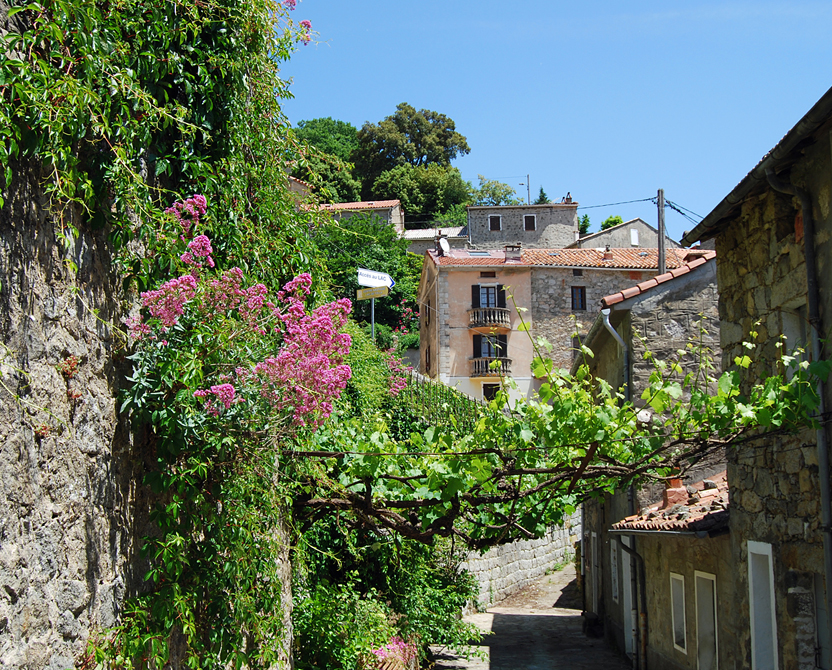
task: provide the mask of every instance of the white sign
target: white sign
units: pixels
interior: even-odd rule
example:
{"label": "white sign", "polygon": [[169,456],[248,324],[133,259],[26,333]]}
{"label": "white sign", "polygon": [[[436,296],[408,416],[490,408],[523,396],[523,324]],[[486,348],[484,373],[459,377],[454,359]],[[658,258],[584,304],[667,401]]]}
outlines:
{"label": "white sign", "polygon": [[391,289],[395,284],[395,282],[390,275],[381,272],[377,272],[361,268],[358,268],[358,284],[362,286],[375,287],[385,286]]}

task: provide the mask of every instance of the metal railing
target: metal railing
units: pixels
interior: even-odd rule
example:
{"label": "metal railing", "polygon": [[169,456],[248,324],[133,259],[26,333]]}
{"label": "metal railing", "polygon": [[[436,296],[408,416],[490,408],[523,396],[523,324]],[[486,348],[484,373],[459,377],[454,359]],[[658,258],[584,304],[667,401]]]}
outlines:
{"label": "metal railing", "polygon": [[[492,357],[486,358],[483,357],[479,358],[471,358],[471,377],[492,377],[507,376],[511,374],[511,359],[504,357]],[[497,360],[497,365],[491,366]]]}
{"label": "metal railing", "polygon": [[463,432],[471,432],[479,419],[487,409],[487,403],[464,393],[443,383],[429,378],[411,369],[408,373],[408,385],[397,397],[399,401],[409,405],[410,409],[430,425],[453,427]]}
{"label": "metal railing", "polygon": [[473,308],[468,310],[469,316],[469,328],[478,327],[496,327],[511,330],[510,311],[506,308],[486,307],[488,308]]}

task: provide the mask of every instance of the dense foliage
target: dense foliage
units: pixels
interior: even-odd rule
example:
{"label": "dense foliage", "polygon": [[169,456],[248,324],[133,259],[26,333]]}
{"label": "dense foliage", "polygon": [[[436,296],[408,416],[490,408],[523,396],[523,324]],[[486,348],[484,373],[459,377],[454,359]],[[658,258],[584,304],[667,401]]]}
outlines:
{"label": "dense foliage", "polygon": [[612,215],[605,219],[601,224],[600,230],[603,231],[623,223],[622,217],[618,215]]}

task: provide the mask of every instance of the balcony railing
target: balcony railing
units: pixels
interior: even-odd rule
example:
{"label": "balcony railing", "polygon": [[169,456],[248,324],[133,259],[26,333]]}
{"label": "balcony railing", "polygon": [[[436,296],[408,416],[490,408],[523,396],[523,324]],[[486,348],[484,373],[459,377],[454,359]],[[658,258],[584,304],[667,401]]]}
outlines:
{"label": "balcony railing", "polygon": [[469,328],[480,327],[487,327],[501,329],[511,330],[510,311],[506,308],[489,307],[485,308],[473,308],[469,310]]}
{"label": "balcony railing", "polygon": [[[497,357],[493,358],[471,358],[471,377],[497,377],[501,375],[508,376],[511,374],[511,359],[503,357]],[[499,365],[491,366],[496,360]]]}

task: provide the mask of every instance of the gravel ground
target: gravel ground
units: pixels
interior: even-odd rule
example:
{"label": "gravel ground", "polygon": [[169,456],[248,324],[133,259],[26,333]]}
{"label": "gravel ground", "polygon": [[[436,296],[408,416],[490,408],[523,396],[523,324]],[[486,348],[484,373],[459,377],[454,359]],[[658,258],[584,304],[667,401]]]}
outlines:
{"label": "gravel ground", "polygon": [[485,612],[466,616],[465,620],[476,624],[484,633],[482,643],[468,648],[482,655],[468,660],[455,655],[442,646],[432,648],[435,658],[435,670],[600,670],[625,670],[632,667],[630,663],[607,646],[603,640],[586,638],[582,632],[581,602],[575,579],[574,565],[568,565],[561,571],[542,577],[524,589]]}

